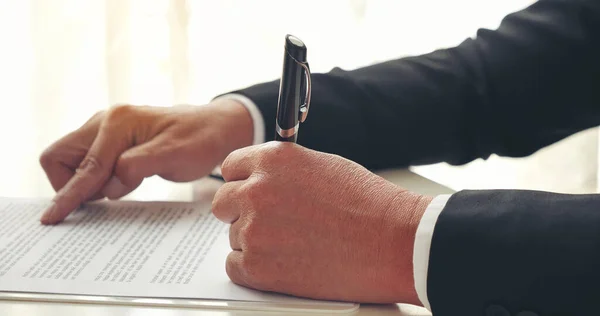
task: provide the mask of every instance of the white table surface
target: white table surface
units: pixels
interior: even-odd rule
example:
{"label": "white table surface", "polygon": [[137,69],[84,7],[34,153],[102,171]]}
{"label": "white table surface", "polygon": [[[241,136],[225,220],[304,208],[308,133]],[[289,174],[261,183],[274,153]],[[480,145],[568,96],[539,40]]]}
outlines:
{"label": "white table surface", "polygon": [[[157,307],[147,307],[120,305],[59,303],[32,301],[22,301],[0,300],[0,315],[5,316],[28,315],[63,316],[93,316],[97,315],[126,316],[170,316],[174,315],[187,316],[209,315],[220,316],[243,315],[289,315],[290,313],[217,309],[204,309]],[[377,173],[388,180],[413,191],[424,194],[433,195],[453,192],[449,189],[407,170],[390,170]],[[359,315],[363,316],[374,315],[419,316],[431,315],[428,311],[416,306],[401,304],[375,305],[363,304],[357,312],[343,315]],[[180,184],[174,185],[176,188],[168,198],[176,200],[205,199],[211,198],[217,184],[212,179],[199,180],[192,188],[191,184],[184,185]],[[314,312],[309,315],[318,315]]]}

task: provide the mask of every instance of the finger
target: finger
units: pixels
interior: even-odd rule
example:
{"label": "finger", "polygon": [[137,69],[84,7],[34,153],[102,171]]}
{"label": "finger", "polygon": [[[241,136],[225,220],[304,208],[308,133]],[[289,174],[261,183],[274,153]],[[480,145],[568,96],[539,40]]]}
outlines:
{"label": "finger", "polygon": [[234,151],[229,154],[223,162],[221,166],[221,170],[223,178],[226,181],[246,180],[255,170],[257,166],[257,154],[260,147],[256,146],[245,147]]}
{"label": "finger", "polygon": [[[46,163],[42,165],[52,186],[55,191],[57,192],[72,178],[75,173],[75,171],[64,164],[57,161],[58,162]],[[102,199],[106,196],[101,192],[99,192],[85,201],[93,201]]]}
{"label": "finger", "polygon": [[118,157],[127,147],[127,143],[126,138],[121,135],[115,135],[113,131],[106,128],[101,127],[98,135],[92,144],[86,156],[73,176],[63,188],[59,190],[53,201],[52,205],[45,211],[41,219],[43,224],[54,224],[61,221],[71,212],[81,204],[100,191],[112,173],[114,165]]}
{"label": "finger", "polygon": [[240,251],[231,251],[227,257],[226,262],[226,272],[231,281],[241,286],[250,287],[250,285],[247,281],[245,275],[243,267],[244,258],[244,253]]}
{"label": "finger", "polygon": [[72,178],[75,173],[75,171],[66,165],[59,161],[51,160],[48,158],[41,158],[40,162],[45,173],[49,181],[55,192],[57,192]]}
{"label": "finger", "polygon": [[[59,162],[43,163],[43,167],[52,186],[55,191],[57,192],[72,178],[75,173],[75,171],[67,166]],[[106,196],[103,193],[99,192],[85,201],[93,201],[102,199]]]}
{"label": "finger", "polygon": [[211,209],[215,217],[221,221],[227,223],[234,223],[240,217],[241,207],[244,204],[239,193],[243,181],[236,181],[232,182],[226,182],[218,189],[214,196]]}
{"label": "finger", "polygon": [[129,149],[120,155],[115,166],[114,174],[124,186],[131,188],[135,188],[140,185],[144,178],[162,174],[168,170],[176,169],[178,167],[174,162],[174,151],[169,144],[172,143],[173,136],[166,132],[155,137],[149,141]]}
{"label": "finger", "polygon": [[142,183],[145,178],[161,173],[165,168],[169,168],[169,158],[168,151],[162,143],[164,138],[162,134],[150,141],[126,150],[117,160],[114,170],[113,175],[106,184],[101,191],[108,199],[118,199],[130,193],[134,190]]}
{"label": "finger", "polygon": [[89,119],[85,124],[75,131],[68,134],[52,144],[41,154],[39,161],[50,183],[57,193],[71,178],[75,174],[75,170],[79,165],[85,156],[89,147],[93,142],[98,132],[99,122],[101,121],[103,112],[98,112]]}
{"label": "finger", "polygon": [[108,199],[115,200],[121,198],[130,193],[141,184],[141,179],[139,183],[132,187],[124,185],[116,175],[113,175],[107,182],[102,189],[100,194],[108,198]]}
{"label": "finger", "polygon": [[230,227],[229,234],[230,246],[232,250],[243,251],[242,243],[241,238],[242,229],[245,223],[245,221],[241,219],[237,219]]}
{"label": "finger", "polygon": [[99,193],[94,194],[93,196],[86,200],[86,202],[88,202],[100,200],[105,198],[105,195],[99,192]]}
{"label": "finger", "polygon": [[40,157],[39,161],[44,171],[54,190],[57,192],[73,177],[77,168],[86,155],[89,147],[93,143],[94,137],[79,131],[74,132],[66,136],[49,147],[44,151]]}
{"label": "finger", "polygon": [[98,196],[105,197],[112,199],[118,199],[130,193],[138,187],[142,183],[145,178],[161,173],[166,169],[172,167],[170,163],[172,161],[171,152],[165,142],[169,137],[169,133],[164,133],[147,142],[126,150],[117,160],[112,177],[107,182],[101,190]]}

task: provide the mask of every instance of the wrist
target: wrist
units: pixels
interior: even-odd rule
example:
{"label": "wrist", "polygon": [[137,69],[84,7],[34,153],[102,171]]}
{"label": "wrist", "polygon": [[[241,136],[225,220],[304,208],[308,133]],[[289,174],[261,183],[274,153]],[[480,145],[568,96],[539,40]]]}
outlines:
{"label": "wrist", "polygon": [[251,115],[242,103],[233,99],[219,99],[205,105],[213,110],[217,129],[216,137],[219,144],[221,144],[224,155],[223,159],[234,150],[253,145],[253,123]]}
{"label": "wrist", "polygon": [[396,255],[396,271],[392,271],[390,280],[393,280],[392,291],[397,294],[397,302],[422,306],[415,288],[413,261],[414,251],[414,246],[417,229],[425,211],[431,202],[433,197],[422,195],[407,191],[403,191],[395,197],[390,208],[393,226],[395,234],[390,251],[394,251]]}

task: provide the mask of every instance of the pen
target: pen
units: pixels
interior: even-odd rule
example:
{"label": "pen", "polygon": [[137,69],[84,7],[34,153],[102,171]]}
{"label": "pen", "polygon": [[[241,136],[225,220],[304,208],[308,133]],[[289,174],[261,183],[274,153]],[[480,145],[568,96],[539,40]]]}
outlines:
{"label": "pen", "polygon": [[299,129],[299,124],[305,121],[307,117],[310,104],[311,92],[311,75],[309,66],[306,58],[307,54],[307,49],[304,43],[299,39],[292,35],[286,35],[282,74],[280,82],[276,121],[276,131],[275,140],[280,141],[296,142]]}

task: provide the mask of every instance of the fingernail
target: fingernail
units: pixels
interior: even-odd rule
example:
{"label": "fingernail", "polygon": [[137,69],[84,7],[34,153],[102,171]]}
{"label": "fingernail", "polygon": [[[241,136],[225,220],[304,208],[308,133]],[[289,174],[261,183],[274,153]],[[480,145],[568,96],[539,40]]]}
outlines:
{"label": "fingernail", "polygon": [[46,225],[48,224],[52,224],[55,220],[54,218],[56,213],[57,207],[56,203],[54,202],[52,202],[52,203],[45,211],[41,218],[41,223]]}
{"label": "fingernail", "polygon": [[107,183],[103,189],[102,192],[107,198],[112,199],[120,197],[125,193],[129,190],[128,189],[117,177],[113,176]]}

